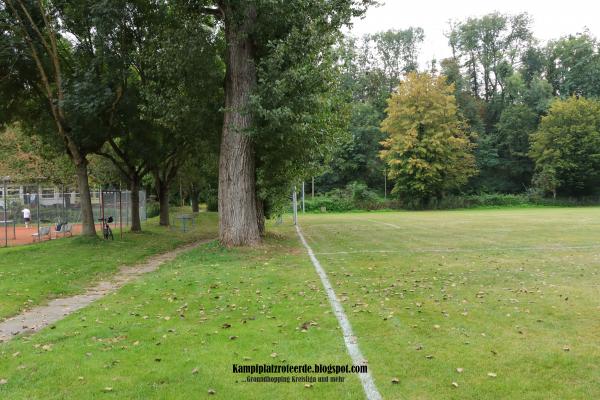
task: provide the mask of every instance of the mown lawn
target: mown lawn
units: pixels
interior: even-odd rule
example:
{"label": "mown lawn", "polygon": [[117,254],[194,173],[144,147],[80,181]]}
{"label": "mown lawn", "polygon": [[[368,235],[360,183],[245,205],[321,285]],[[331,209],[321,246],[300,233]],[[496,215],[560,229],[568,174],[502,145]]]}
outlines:
{"label": "mown lawn", "polygon": [[[406,212],[303,215],[300,220],[306,238],[327,272],[352,324],[377,386],[385,399],[585,399],[600,398],[600,208],[561,209],[557,208],[506,209],[439,212]],[[30,337],[21,337],[0,346],[0,396],[4,399],[186,399],[195,398],[284,399],[310,398],[363,399],[364,395],[357,376],[347,375],[345,383],[319,383],[307,388],[303,384],[245,383],[245,375],[232,374],[232,363],[323,364],[350,364],[342,337],[319,280],[288,219],[283,225],[271,226],[266,244],[254,249],[225,250],[213,242],[185,254],[109,296]]]}
{"label": "mown lawn", "polygon": [[[340,296],[384,399],[495,399],[502,398],[535,399],[600,399],[600,208],[563,209],[549,208],[435,212],[371,213],[302,217],[304,233]],[[399,384],[390,385],[392,378],[398,378]]]}
{"label": "mown lawn", "polygon": [[127,285],[118,292],[72,315],[54,326],[29,337],[19,338],[0,346],[0,379],[7,380],[0,388],[0,399],[192,399],[207,398],[242,399],[288,399],[309,398],[362,399],[362,388],[356,376],[347,376],[345,383],[323,383],[305,387],[305,383],[245,383],[246,374],[232,374],[232,364],[306,364],[347,364],[351,362],[345,351],[343,340],[317,276],[294,236],[286,238],[270,237],[261,248],[230,251],[211,243],[184,254],[134,283]]}
{"label": "mown lawn", "polygon": [[114,273],[122,265],[134,264],[142,261],[149,256],[169,250],[187,242],[204,238],[214,238],[217,233],[217,214],[202,213],[193,231],[184,233],[178,230],[159,227],[156,219],[152,219],[145,223],[141,234],[124,233],[122,240],[115,230],[115,241],[85,239],[80,237],[68,238],[43,242],[39,244],[8,248],[0,248],[0,320],[16,314],[27,308],[44,303],[49,299],[71,295],[81,292],[94,281]]}

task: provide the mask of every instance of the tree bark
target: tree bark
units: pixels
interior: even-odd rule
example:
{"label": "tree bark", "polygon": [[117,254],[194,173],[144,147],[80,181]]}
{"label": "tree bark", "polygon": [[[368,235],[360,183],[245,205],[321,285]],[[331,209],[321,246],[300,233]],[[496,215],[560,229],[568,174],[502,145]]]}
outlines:
{"label": "tree bark", "polygon": [[228,1],[224,8],[227,49],[227,67],[225,83],[225,111],[219,165],[219,235],[221,243],[226,246],[242,246],[259,244],[261,239],[258,223],[256,202],[255,159],[252,141],[246,132],[252,125],[252,119],[248,109],[250,97],[257,81],[253,47],[250,34],[256,19],[255,9],[247,4],[243,21],[238,22]]}
{"label": "tree bark", "polygon": [[159,225],[164,226],[170,226],[169,213],[169,188],[167,183],[161,181],[157,183],[157,189],[159,200]]}
{"label": "tree bark", "polygon": [[265,231],[265,218],[264,201],[261,199],[257,197],[256,201],[257,211],[257,221],[259,232],[261,237],[264,237]]}
{"label": "tree bark", "polygon": [[80,196],[82,228],[81,234],[85,236],[96,236],[96,232],[90,194],[88,177],[87,162],[84,158],[83,160],[79,160],[75,164],[78,188]]}
{"label": "tree bark", "polygon": [[133,177],[130,181],[130,189],[131,193],[130,196],[131,218],[131,232],[142,232],[140,215],[139,211],[140,197],[139,198],[140,182],[139,177]]}
{"label": "tree bark", "polygon": [[190,194],[192,210],[193,213],[199,213],[199,192],[197,188],[193,185],[191,185],[190,190]]}

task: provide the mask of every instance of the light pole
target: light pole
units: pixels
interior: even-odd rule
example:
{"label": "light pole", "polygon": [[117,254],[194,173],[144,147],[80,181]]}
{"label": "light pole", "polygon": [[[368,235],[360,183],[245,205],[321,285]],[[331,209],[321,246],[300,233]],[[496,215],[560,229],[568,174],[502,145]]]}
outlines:
{"label": "light pole", "polygon": [[296,186],[294,186],[293,189],[292,199],[293,205],[293,219],[294,225],[297,225],[297,199]]}
{"label": "light pole", "polygon": [[386,201],[387,197],[387,169],[388,168],[384,167],[384,198]]}
{"label": "light pole", "polygon": [[305,183],[303,180],[302,185],[302,195],[301,199],[302,203],[302,212],[304,215],[305,211]]}
{"label": "light pole", "polygon": [[3,210],[4,218],[3,216],[4,221],[5,241],[5,247],[8,247],[8,230],[7,223],[8,225],[7,216],[7,181],[11,178],[7,176],[6,175],[3,179]]}

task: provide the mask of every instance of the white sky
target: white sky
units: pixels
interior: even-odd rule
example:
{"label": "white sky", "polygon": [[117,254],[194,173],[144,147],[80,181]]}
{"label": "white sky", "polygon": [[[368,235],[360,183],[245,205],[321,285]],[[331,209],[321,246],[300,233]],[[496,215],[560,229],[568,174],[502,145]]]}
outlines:
{"label": "white sky", "polygon": [[532,29],[535,37],[544,43],[550,39],[583,31],[586,26],[594,36],[600,37],[600,0],[492,0],[381,0],[382,6],[368,10],[365,18],[355,20],[351,33],[356,36],[391,29],[404,29],[411,26],[424,28],[425,39],[420,51],[420,62],[423,67],[434,57],[439,61],[451,54],[444,33],[448,31],[448,20],[463,20],[469,17],[478,17],[494,11],[510,14],[526,12],[533,18]]}

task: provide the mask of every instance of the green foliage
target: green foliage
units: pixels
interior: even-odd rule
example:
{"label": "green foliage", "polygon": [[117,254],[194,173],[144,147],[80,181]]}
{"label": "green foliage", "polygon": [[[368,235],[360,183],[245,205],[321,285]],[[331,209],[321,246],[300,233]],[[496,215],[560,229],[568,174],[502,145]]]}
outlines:
{"label": "green foliage", "polygon": [[547,79],[552,85],[554,94],[565,98],[574,95],[589,97],[600,97],[600,54],[598,41],[587,32],[580,34],[572,35],[550,42],[546,48],[547,58]]}
{"label": "green foliage", "polygon": [[53,144],[47,143],[46,138],[38,135],[29,135],[24,133],[19,124],[15,124],[0,130],[0,177],[9,176],[14,182],[37,182],[41,177],[45,182],[57,184],[73,184],[74,169],[67,156]]}
{"label": "green foliage", "polygon": [[505,186],[500,189],[506,192],[520,192],[530,185],[533,173],[533,163],[528,154],[529,148],[529,136],[536,130],[538,122],[538,116],[536,112],[527,106],[522,104],[509,105],[504,109],[497,125],[494,140],[494,146],[497,152],[499,160],[498,166],[494,171],[498,174],[507,177]]}
{"label": "green foliage", "polygon": [[316,196],[314,199],[305,199],[305,210],[308,212],[345,212],[350,211],[356,208],[352,202],[349,199],[334,195],[324,195],[320,196]]}
{"label": "green foliage", "polygon": [[449,193],[460,189],[476,171],[471,142],[465,133],[465,126],[458,116],[453,86],[446,84],[444,77],[435,77],[425,73],[410,73],[389,100],[386,119],[382,122],[382,129],[389,137],[384,141],[381,156],[388,165],[389,177],[394,183],[393,193],[398,194],[403,202],[410,203],[427,204],[431,198],[440,198]]}
{"label": "green foliage", "polygon": [[160,207],[159,203],[155,200],[148,199],[146,202],[146,212],[147,218],[153,218],[159,215],[160,211]]}
{"label": "green foliage", "polygon": [[535,167],[537,176],[536,181],[544,190],[567,195],[584,195],[596,192],[600,181],[600,157],[597,152],[600,147],[600,102],[589,99],[572,97],[565,100],[556,100],[552,103],[547,116],[543,117],[538,131],[532,135],[531,156],[535,162]]}
{"label": "green foliage", "polygon": [[334,150],[345,141],[348,113],[347,100],[342,88],[342,82],[334,46],[340,38],[340,29],[354,16],[361,15],[370,1],[345,0],[340,2],[316,1],[283,2],[274,7],[271,1],[256,1],[249,4],[256,6],[258,18],[255,35],[258,83],[252,98],[251,109],[254,125],[252,135],[256,157],[257,197],[263,202],[266,216],[285,208],[291,183],[316,175],[329,160]]}
{"label": "green foliage", "polygon": [[369,189],[366,184],[358,182],[352,182],[343,189],[335,189],[330,191],[323,195],[305,199],[305,210],[313,212],[342,212],[359,209],[370,210],[385,208],[385,202],[376,193]]}
{"label": "green foliage", "polygon": [[214,212],[218,211],[218,194],[216,189],[212,188],[210,188],[210,189],[203,192],[204,196],[203,196],[207,206],[207,211],[211,211]]}

